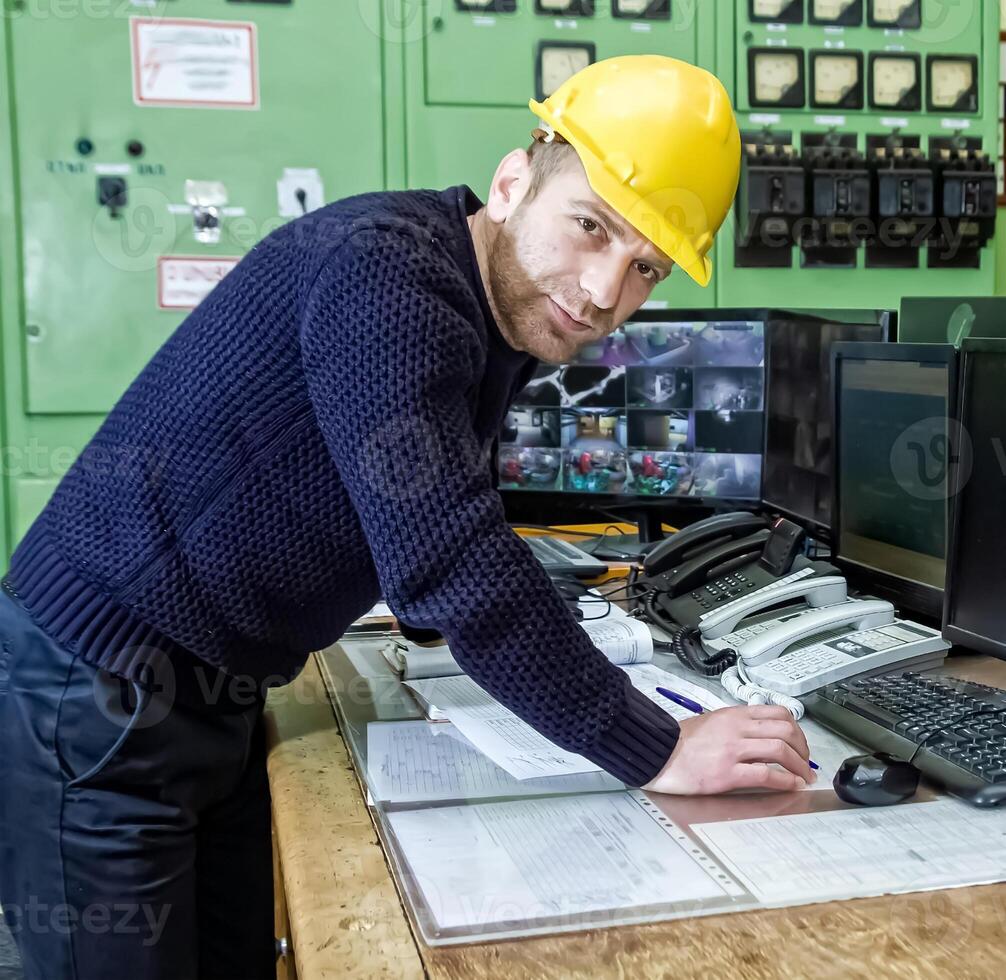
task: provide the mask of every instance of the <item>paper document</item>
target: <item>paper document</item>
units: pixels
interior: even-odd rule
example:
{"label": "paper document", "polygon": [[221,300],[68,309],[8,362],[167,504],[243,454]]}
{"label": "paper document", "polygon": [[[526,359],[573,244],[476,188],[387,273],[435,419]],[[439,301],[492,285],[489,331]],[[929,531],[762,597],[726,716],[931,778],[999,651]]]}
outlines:
{"label": "paper document", "polygon": [[617,665],[636,664],[651,661],[653,654],[653,642],[649,627],[644,623],[631,617],[607,618],[593,622],[582,622],[581,625],[593,642],[605,655],[609,661]]}
{"label": "paper document", "polygon": [[583,757],[560,748],[523,721],[482,689],[467,675],[456,677],[443,677],[408,682],[406,686],[415,692],[430,718],[446,717],[484,754],[517,779],[600,771],[599,767]]}
{"label": "paper document", "polygon": [[575,793],[624,789],[624,783],[603,772],[522,780],[516,779],[494,763],[476,748],[451,724],[432,724],[420,721],[372,722],[367,725],[367,783],[375,799],[390,802],[479,799],[494,797],[544,795],[554,793]]}
{"label": "paper document", "polygon": [[810,813],[692,825],[692,830],[742,883],[763,902],[814,900],[1006,881],[1006,812],[997,809],[983,810],[955,801],[942,801],[822,813]]}
{"label": "paper document", "polygon": [[[611,662],[617,665],[647,662],[653,658],[653,643],[649,629],[645,624],[622,613],[619,617],[612,615],[583,620],[580,624],[591,640]],[[462,675],[464,671],[451,654],[449,646],[423,647],[401,638],[388,640],[382,651],[391,666],[407,680]],[[588,611],[588,617],[597,615]]]}
{"label": "paper document", "polygon": [[669,672],[653,664],[642,664],[623,668],[630,678],[632,685],[650,700],[679,721],[694,717],[693,712],[673,702],[657,692],[656,688],[661,687],[682,695],[698,703],[707,711],[728,706],[728,702],[710,691],[691,682],[680,676]]}
{"label": "paper document", "polygon": [[[430,720],[449,719],[476,748],[517,779],[599,771],[599,767],[577,754],[561,749],[493,698],[466,675],[411,681],[405,685],[414,692]],[[665,686],[695,699],[708,709],[725,706],[725,702],[706,690],[650,664],[622,666],[635,687],[675,718],[691,717],[691,713],[655,692],[656,686]],[[629,619],[608,625],[633,624],[632,633],[621,636],[629,646],[640,627],[649,634],[644,624]]]}
{"label": "paper document", "polygon": [[585,796],[499,802],[387,813],[390,824],[439,930],[583,914],[598,911],[698,902],[741,892],[713,862],[693,857],[684,836],[671,822],[659,822],[653,810],[631,793],[604,793]]}

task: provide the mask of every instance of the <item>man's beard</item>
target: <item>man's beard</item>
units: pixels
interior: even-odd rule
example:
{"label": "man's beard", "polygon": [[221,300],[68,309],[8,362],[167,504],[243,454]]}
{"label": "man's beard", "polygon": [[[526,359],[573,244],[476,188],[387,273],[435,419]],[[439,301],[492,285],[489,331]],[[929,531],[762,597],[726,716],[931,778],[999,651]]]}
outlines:
{"label": "man's beard", "polygon": [[[520,229],[519,212],[511,216],[505,224],[500,226],[488,250],[490,296],[501,333],[513,348],[526,351],[543,361],[556,364],[570,361],[584,345],[602,338],[610,332],[611,313],[591,306],[585,316],[592,325],[592,330],[584,332],[582,339],[564,333],[553,321],[548,312],[548,298],[554,295],[564,300],[567,290],[561,280],[545,276],[537,279],[529,275],[519,256],[517,240]],[[566,307],[577,312],[581,304],[571,300]]]}

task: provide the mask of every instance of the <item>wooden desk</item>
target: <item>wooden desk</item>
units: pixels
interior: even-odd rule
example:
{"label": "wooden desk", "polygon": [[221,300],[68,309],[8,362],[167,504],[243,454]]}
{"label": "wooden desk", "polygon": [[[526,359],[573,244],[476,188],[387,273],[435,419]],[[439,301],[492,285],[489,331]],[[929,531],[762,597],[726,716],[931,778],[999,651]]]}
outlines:
{"label": "wooden desk", "polygon": [[[267,711],[270,743],[269,768],[279,860],[299,980],[364,977],[433,978],[489,977],[528,978],[591,977],[650,978],[734,977],[750,980],[765,978],[908,978],[931,977],[983,980],[1003,977],[1003,946],[1006,939],[1006,884],[741,913],[477,945],[430,948],[412,934],[315,659],[293,684],[272,693]],[[953,663],[951,673],[1006,686],[1006,663],[976,657]]]}

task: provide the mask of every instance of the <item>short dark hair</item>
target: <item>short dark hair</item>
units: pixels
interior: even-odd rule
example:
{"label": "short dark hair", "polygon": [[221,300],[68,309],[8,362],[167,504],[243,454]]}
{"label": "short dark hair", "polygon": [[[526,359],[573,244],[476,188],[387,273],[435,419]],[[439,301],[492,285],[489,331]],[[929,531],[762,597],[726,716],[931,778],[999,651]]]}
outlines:
{"label": "short dark hair", "polygon": [[527,150],[530,162],[531,175],[529,188],[524,200],[530,201],[537,195],[553,175],[564,170],[575,158],[578,162],[576,151],[568,142],[557,140],[548,143],[536,140]]}

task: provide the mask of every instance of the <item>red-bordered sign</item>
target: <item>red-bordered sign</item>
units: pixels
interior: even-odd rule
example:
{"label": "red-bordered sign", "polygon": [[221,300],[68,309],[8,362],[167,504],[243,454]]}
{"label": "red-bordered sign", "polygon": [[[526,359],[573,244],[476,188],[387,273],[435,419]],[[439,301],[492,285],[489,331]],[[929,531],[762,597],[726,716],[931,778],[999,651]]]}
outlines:
{"label": "red-bordered sign", "polygon": [[[176,18],[130,17],[133,97],[135,104],[143,106],[250,109],[259,109],[259,92],[256,24],[247,22]],[[206,88],[212,76],[215,88]]]}
{"label": "red-bordered sign", "polygon": [[172,310],[194,309],[239,261],[241,257],[231,256],[205,256],[166,255],[158,257],[157,268],[157,301],[159,309]]}

